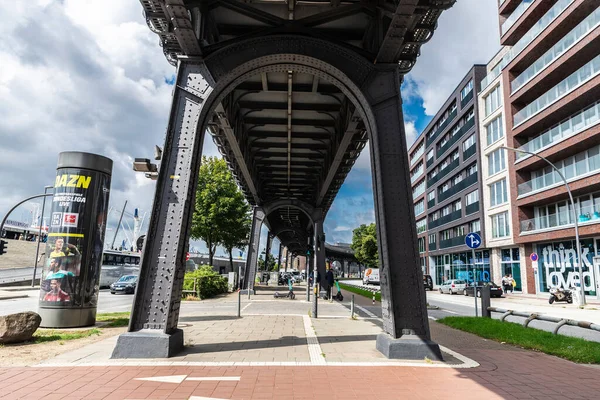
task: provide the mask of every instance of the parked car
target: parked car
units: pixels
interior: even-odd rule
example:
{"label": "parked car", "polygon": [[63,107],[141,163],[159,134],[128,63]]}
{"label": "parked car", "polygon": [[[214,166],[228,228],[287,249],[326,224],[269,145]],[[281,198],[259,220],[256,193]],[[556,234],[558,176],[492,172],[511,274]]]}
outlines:
{"label": "parked car", "polygon": [[430,291],[433,290],[433,281],[431,276],[426,274],[422,276],[424,277],[423,278],[425,290],[429,289]]}
{"label": "parked car", "polygon": [[[502,297],[503,291],[498,285],[493,282],[488,282],[478,281],[476,282],[477,290],[477,297],[481,297],[481,293],[480,291],[481,287],[486,286],[490,286],[490,297]],[[473,283],[470,283],[463,291],[464,296],[474,296],[474,290]]]}
{"label": "parked car", "polygon": [[440,294],[441,293],[445,293],[454,294],[463,293],[463,292],[466,287],[466,282],[463,280],[453,279],[443,282],[439,289]]}
{"label": "parked car", "polygon": [[378,285],[380,284],[380,280],[379,269],[377,268],[368,268],[365,272],[363,280],[363,284],[365,285],[372,284]]}
{"label": "parked car", "polygon": [[134,294],[136,288],[138,277],[135,275],[123,275],[115,282],[110,285],[110,294],[122,293],[129,294]]}

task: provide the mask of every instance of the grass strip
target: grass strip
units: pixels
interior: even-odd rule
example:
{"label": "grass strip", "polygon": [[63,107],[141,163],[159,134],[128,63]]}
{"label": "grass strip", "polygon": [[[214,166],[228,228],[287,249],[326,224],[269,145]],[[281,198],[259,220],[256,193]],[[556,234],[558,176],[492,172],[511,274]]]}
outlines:
{"label": "grass strip", "polygon": [[129,322],[130,312],[114,312],[112,313],[101,313],[96,315],[96,320],[100,322],[108,322],[102,328],[109,327],[119,327],[128,326]]}
{"label": "grass strip", "polygon": [[[341,283],[339,283],[340,289],[360,295],[368,298],[371,299],[373,298],[373,294],[374,292],[358,287]],[[375,293],[375,300],[377,301],[381,301],[381,292],[379,291]]]}
{"label": "grass strip", "polygon": [[577,363],[600,364],[600,343],[589,341],[583,339],[560,335],[532,328],[526,328],[519,324],[501,321],[487,318],[465,317],[447,317],[436,321],[450,327],[475,334],[484,338],[506,343],[560,357]]}
{"label": "grass strip", "polygon": [[79,339],[92,336],[93,335],[100,335],[101,331],[97,328],[93,328],[88,330],[74,331],[41,330],[36,331],[31,340],[32,343],[41,343],[55,341],[65,341]]}

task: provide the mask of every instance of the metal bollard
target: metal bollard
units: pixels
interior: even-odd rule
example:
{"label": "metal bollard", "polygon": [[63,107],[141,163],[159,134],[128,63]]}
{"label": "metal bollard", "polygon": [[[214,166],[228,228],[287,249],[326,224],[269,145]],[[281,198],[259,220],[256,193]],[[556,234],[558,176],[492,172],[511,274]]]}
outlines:
{"label": "metal bollard", "polygon": [[354,318],[354,304],[355,306],[354,299],[354,294],[352,294],[351,301],[351,318]]}
{"label": "metal bollard", "polygon": [[372,305],[375,305],[375,292],[373,292],[372,301]]}
{"label": "metal bollard", "polygon": [[238,290],[238,294],[237,311],[237,316],[238,318],[241,317],[241,290]]}
{"label": "metal bollard", "polygon": [[490,299],[491,295],[490,294],[490,287],[488,286],[483,286],[481,289],[481,313],[482,317],[489,318],[491,318],[491,312],[487,309],[489,308],[491,303]]}

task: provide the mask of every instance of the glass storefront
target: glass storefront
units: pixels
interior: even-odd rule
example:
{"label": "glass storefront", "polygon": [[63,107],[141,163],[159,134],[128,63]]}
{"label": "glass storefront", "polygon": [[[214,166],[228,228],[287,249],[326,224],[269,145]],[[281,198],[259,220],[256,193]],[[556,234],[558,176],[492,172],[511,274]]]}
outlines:
{"label": "glass storefront", "polygon": [[[490,265],[490,254],[489,250],[475,251],[475,260],[473,263],[472,252],[462,252],[437,256],[432,256],[432,261],[435,262],[435,278],[438,285],[449,279],[459,279],[471,282],[474,280],[487,282],[491,280]],[[475,272],[472,266],[475,265]]]}
{"label": "glass storefront", "polygon": [[[550,287],[557,287],[566,288],[578,286],[580,282],[579,269],[577,262],[577,255],[576,244],[574,240],[565,240],[557,242],[545,243],[536,245],[537,252],[539,256],[539,270],[537,276],[537,281],[538,287],[541,292],[548,292]],[[597,283],[600,279],[600,265],[593,266],[593,257],[598,254],[598,249],[600,246],[600,239],[583,239],[581,242],[581,249],[583,262],[582,266],[582,270],[584,281],[584,286],[586,295],[597,296]]]}
{"label": "glass storefront", "polygon": [[502,277],[511,274],[516,283],[516,285],[514,288],[515,291],[522,291],[521,271],[520,260],[519,248],[513,248],[509,249],[501,249],[501,269]]}

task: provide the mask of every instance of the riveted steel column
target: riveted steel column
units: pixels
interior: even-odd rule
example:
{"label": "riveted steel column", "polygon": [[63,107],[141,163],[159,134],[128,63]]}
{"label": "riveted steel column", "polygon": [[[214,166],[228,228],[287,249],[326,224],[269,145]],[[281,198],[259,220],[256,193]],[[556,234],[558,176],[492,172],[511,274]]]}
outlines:
{"label": "riveted steel column", "polygon": [[[318,301],[321,287],[325,279],[325,246],[323,228],[322,214],[319,209],[314,215],[318,218],[313,217],[314,225],[314,242],[315,246],[314,250],[313,267],[313,291],[314,295],[312,305],[312,318],[318,318]],[[316,280],[318,276],[320,279]]]}
{"label": "riveted steel column", "polygon": [[139,279],[131,313],[129,332],[120,336],[113,353],[112,358],[155,358],[171,356],[183,347],[183,331],[177,328],[185,264],[197,178],[200,162],[204,132],[197,133],[200,113],[204,102],[213,89],[205,77],[210,76],[202,63],[188,60],[179,62],[169,121],[147,237],[144,247]]}
{"label": "riveted steel column", "polygon": [[258,257],[258,252],[260,240],[260,232],[265,215],[264,210],[260,207],[254,207],[253,214],[253,218],[249,246],[248,250],[246,266],[244,274],[244,288],[247,292],[245,293],[253,293],[254,283],[256,272]]}
{"label": "riveted steel column", "polygon": [[281,240],[279,245],[278,262],[278,266],[277,264],[278,272],[281,269],[282,253],[283,246],[281,242]]}
{"label": "riveted steel column", "polygon": [[265,271],[269,271],[268,268],[268,264],[269,256],[271,253],[272,248],[273,236],[271,232],[268,232],[266,247],[265,252],[265,261],[264,268],[265,266]]}
{"label": "riveted steel column", "polygon": [[400,85],[400,75],[397,66],[387,66],[383,65],[371,75],[363,90],[369,101],[374,115],[376,128],[372,133],[371,152],[381,283],[383,326],[385,332],[377,337],[377,348],[389,358],[442,358],[438,345],[430,341],[430,335],[422,273],[418,260],[417,239],[411,186],[409,176],[409,164],[399,89]]}

